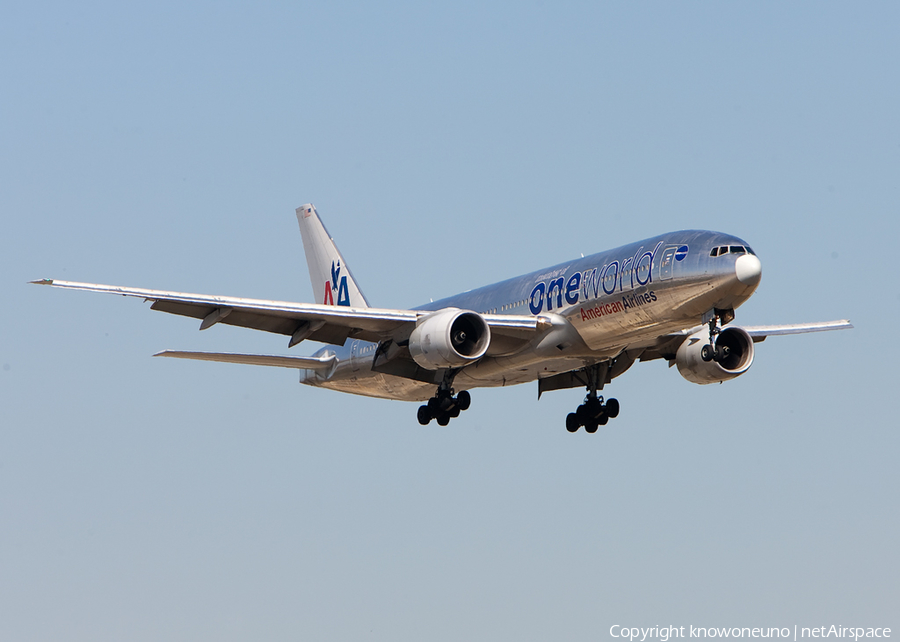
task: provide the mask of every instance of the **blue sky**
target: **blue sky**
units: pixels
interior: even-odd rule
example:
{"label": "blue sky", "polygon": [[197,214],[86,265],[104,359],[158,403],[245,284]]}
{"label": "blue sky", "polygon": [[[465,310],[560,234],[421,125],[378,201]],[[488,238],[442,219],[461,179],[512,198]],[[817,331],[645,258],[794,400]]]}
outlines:
{"label": "blue sky", "polygon": [[[893,626],[900,601],[895,328],[900,309],[895,260],[900,196],[899,10],[893,3],[651,3],[369,4],[8,2],[0,20],[0,210],[3,226],[0,335],[0,639],[168,639],[609,640],[609,626]],[[536,397],[536,385],[474,392],[472,408],[446,428],[418,426],[415,406],[299,387],[291,371],[150,359],[163,348],[287,353],[282,337],[219,326],[198,334],[195,322],[152,312],[139,301],[26,286],[41,277],[285,300],[312,300],[293,208],[314,202],[372,304],[402,308],[677,228],[717,229],[746,238],[763,260],[763,283],[736,318],[747,325],[851,318],[854,331],[766,340],[747,375],[720,386],[693,386],[660,362],[637,365],[607,389],[622,402],[622,415],[596,435],[568,435],[562,422],[583,396],[577,389]]]}

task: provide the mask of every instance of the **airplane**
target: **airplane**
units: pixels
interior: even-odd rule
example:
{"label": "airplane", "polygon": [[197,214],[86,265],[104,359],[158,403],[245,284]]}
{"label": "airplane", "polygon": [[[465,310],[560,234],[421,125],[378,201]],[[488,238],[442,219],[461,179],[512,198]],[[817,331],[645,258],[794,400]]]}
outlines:
{"label": "airplane", "polygon": [[700,230],[676,231],[570,261],[407,310],[372,308],[312,203],[296,209],[316,304],[204,295],[44,279],[30,282],[61,288],[117,294],[151,301],[153,310],[200,319],[200,331],[220,323],[287,335],[289,349],[306,340],[328,344],[309,356],[291,356],[163,350],[157,356],[299,369],[302,384],[372,397],[422,402],[416,417],[423,426],[434,420],[443,427],[471,405],[470,389],[538,382],[538,398],[547,391],[584,387],[586,398],[565,420],[567,431],[594,433],[620,412],[619,400],[599,395],[603,388],[637,362],[664,359],[687,380],[699,384],[721,383],[746,373],[755,358],[754,344],[771,336],[853,328],[848,320],[801,324],[746,327],[731,325],[737,308],[749,299],[761,281],[761,260],[745,241],[729,234]]}

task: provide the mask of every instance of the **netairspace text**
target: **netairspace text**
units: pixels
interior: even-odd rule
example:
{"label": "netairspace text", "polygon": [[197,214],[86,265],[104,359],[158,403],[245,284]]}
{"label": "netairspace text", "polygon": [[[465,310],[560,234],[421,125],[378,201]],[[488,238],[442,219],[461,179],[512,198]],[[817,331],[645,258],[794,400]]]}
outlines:
{"label": "netairspace text", "polygon": [[627,639],[631,642],[644,642],[651,639],[663,642],[677,638],[771,638],[792,640],[796,642],[801,639],[828,638],[838,638],[857,641],[866,638],[891,638],[891,629],[880,627],[845,627],[838,625],[815,627],[744,627],[699,627],[691,625],[686,626],[648,627],[648,628],[614,625],[609,628],[610,637]]}

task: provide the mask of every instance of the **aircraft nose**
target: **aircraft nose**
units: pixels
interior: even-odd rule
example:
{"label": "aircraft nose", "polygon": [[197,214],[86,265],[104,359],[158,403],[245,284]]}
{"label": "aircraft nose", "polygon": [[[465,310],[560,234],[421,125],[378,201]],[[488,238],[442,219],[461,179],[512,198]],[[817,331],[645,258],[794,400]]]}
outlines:
{"label": "aircraft nose", "polygon": [[745,254],[738,257],[735,263],[735,273],[738,280],[745,285],[754,285],[758,284],[761,278],[761,263],[757,256],[750,254]]}

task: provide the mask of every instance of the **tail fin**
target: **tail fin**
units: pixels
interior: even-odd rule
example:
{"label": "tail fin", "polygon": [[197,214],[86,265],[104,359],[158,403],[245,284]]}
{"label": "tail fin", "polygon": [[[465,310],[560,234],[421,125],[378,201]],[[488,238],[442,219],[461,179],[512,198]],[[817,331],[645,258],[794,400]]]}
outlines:
{"label": "tail fin", "polygon": [[363,308],[369,308],[368,301],[359,289],[352,274],[330,235],[324,226],[313,204],[305,204],[296,210],[316,303]]}

